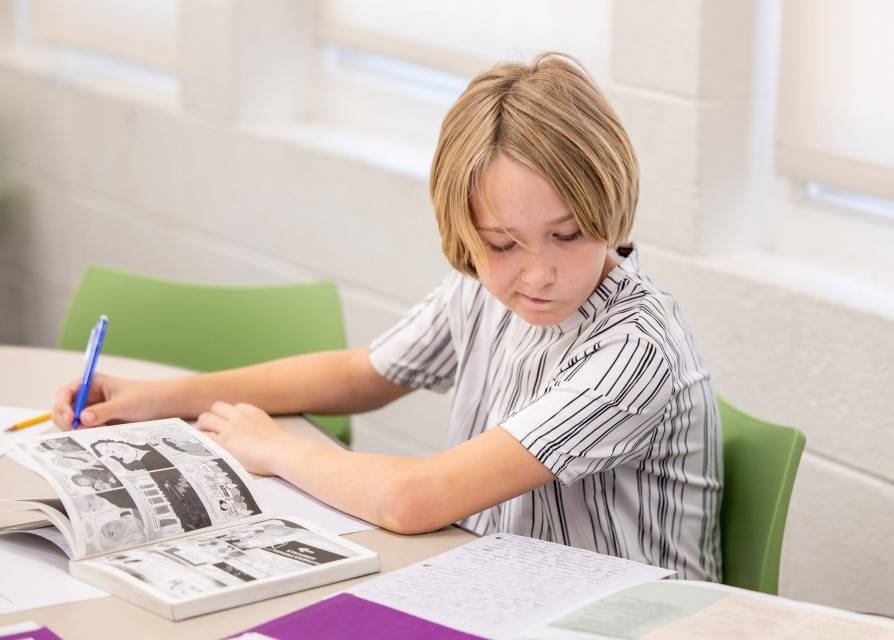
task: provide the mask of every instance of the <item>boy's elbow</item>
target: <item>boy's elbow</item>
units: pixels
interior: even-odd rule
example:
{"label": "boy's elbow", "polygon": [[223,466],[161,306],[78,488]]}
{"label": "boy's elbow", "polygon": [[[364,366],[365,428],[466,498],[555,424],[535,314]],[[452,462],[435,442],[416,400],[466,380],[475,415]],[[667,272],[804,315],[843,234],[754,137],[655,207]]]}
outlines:
{"label": "boy's elbow", "polygon": [[383,487],[380,509],[380,525],[384,528],[396,533],[407,535],[426,533],[437,530],[453,522],[445,509],[437,507],[441,502],[437,497],[436,489],[419,480],[419,478],[411,479],[392,482],[388,487]]}

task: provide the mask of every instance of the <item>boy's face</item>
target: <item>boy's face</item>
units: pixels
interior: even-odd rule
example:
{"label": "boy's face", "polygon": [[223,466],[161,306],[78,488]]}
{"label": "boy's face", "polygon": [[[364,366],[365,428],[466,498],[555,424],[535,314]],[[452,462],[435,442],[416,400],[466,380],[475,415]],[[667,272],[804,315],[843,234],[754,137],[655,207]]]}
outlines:
{"label": "boy's face", "polygon": [[508,308],[532,325],[545,326],[561,322],[577,310],[594,291],[605,275],[617,263],[610,256],[606,243],[585,238],[568,208],[547,180],[521,163],[499,154],[482,176],[481,193],[473,194],[472,205],[474,223],[485,246],[489,268],[478,270],[479,279],[487,290]]}

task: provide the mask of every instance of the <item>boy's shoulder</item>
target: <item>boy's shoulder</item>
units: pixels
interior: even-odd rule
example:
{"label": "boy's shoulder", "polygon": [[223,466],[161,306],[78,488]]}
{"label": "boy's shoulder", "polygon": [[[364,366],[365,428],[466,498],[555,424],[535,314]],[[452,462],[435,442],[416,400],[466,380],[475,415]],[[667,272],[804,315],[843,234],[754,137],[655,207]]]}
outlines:
{"label": "boy's shoulder", "polygon": [[618,248],[618,252],[622,259],[621,264],[610,272],[597,291],[606,302],[609,307],[623,302],[630,304],[647,304],[657,299],[666,304],[676,304],[673,296],[640,269],[639,252],[637,247],[632,242]]}
{"label": "boy's shoulder", "polygon": [[586,336],[582,342],[602,341],[612,336],[642,340],[659,347],[678,340],[692,333],[676,298],[639,269],[638,255],[635,248],[619,267],[612,271],[597,291],[601,296],[597,303],[601,306],[592,319],[589,331],[581,332]]}

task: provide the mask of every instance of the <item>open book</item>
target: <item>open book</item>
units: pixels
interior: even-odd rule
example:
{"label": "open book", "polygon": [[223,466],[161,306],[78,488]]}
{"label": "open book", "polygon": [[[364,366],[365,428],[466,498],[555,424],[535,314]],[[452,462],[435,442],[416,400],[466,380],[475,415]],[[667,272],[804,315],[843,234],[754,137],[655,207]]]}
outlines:
{"label": "open book", "polygon": [[175,621],[379,571],[378,554],[301,520],[269,513],[260,502],[250,474],[219,446],[178,418],[44,436],[17,444],[16,458],[45,477],[59,496],[52,500],[0,500],[0,513],[5,524],[0,533],[28,531],[50,539],[66,551],[72,576]]}

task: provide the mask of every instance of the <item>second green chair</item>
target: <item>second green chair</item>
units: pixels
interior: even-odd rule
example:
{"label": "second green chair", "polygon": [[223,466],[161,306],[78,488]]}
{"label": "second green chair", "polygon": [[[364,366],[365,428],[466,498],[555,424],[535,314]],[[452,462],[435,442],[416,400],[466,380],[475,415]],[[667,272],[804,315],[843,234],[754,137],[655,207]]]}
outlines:
{"label": "second green chair", "polygon": [[801,430],[758,420],[718,397],[723,434],[724,460],[724,491],[721,508],[721,541],[723,560],[723,583],[774,595],[778,593],[779,568],[783,537],[792,490],[806,439]]}
{"label": "second green chair", "polygon": [[[57,346],[65,349],[82,350],[99,314],[109,316],[109,326],[102,353],[162,362],[199,371],[212,371],[248,365],[295,354],[344,348],[346,343],[341,309],[335,285],[328,282],[300,283],[264,286],[219,286],[165,280],[93,264],[85,271],[67,310]],[[308,416],[342,442],[350,443],[350,422],[347,416]]]}

